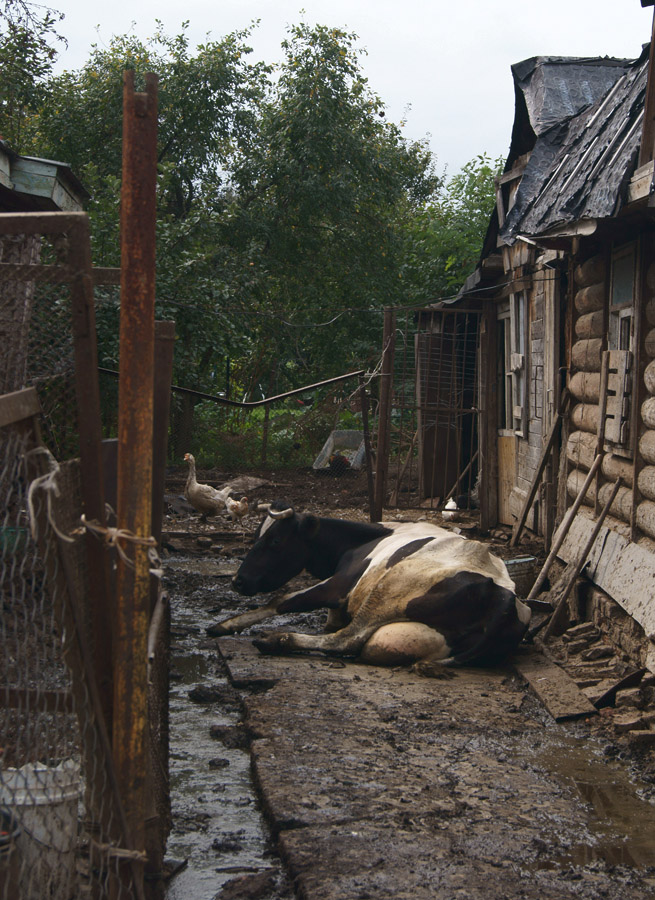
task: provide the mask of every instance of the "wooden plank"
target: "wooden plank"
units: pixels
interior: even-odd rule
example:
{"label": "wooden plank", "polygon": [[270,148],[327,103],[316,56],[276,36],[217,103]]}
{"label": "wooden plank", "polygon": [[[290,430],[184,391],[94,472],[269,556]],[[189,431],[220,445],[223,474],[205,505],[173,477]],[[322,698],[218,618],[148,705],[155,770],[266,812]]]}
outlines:
{"label": "wooden plank", "polygon": [[565,388],[562,395],[560,407],[552,424],[547,438],[541,452],[540,459],[520,516],[515,524],[510,542],[510,547],[514,547],[518,542],[522,530],[535,497],[544,471],[554,444],[559,433],[563,416],[568,406],[569,394]]}
{"label": "wooden plank", "polygon": [[548,556],[529,594],[528,599],[536,598],[540,589],[557,554],[579,509],[583,502],[590,485],[603,460],[603,453],[597,455],[579,493],[573,505],[567,512],[558,531]]}
{"label": "wooden plank", "polygon": [[515,435],[499,435],[497,441],[498,476],[497,481],[498,487],[497,492],[498,522],[503,525],[511,525],[514,520],[511,511],[510,496],[514,487],[516,476],[516,454],[515,450],[516,440]]}
{"label": "wooden plank", "polygon": [[535,649],[519,657],[514,664],[520,675],[527,681],[546,708],[557,722],[571,720],[596,714],[597,710],[565,671]]}
{"label": "wooden plank", "polygon": [[4,427],[41,414],[41,409],[37,393],[35,388],[30,387],[25,389],[0,396],[0,427]]}
{"label": "wooden plank", "polygon": [[569,563],[573,570],[569,573],[568,568],[562,577],[563,583],[561,592],[559,582],[551,592],[552,598],[557,597],[556,605],[551,619],[544,631],[544,638],[551,634],[557,626],[559,614],[564,607],[565,603],[575,584],[576,580],[581,573],[606,518],[621,486],[621,478],[619,477],[614,484],[612,491],[596,520],[592,531],[587,541],[577,557],[574,565]]}
{"label": "wooden plank", "polygon": [[[648,547],[631,542],[628,537],[613,530],[607,526],[603,526],[589,555],[584,575],[607,593],[633,618],[643,627],[646,635],[655,635],[655,605],[652,599],[655,594],[655,557]],[[557,556],[567,563],[573,561],[587,542],[595,524],[592,511],[581,508],[572,525]]]}
{"label": "wooden plank", "polygon": [[58,234],[76,227],[80,222],[88,219],[87,214],[82,212],[41,212],[31,213],[25,212],[21,213],[3,213],[0,217],[0,234]]}
{"label": "wooden plank", "polygon": [[495,302],[487,299],[483,305],[484,312],[480,327],[480,398],[481,414],[479,420],[479,461],[478,470],[480,474],[479,498],[480,506],[480,526],[483,533],[498,523],[499,512],[498,505],[498,474],[499,470],[497,436],[498,414],[498,379],[496,371],[497,337],[497,311]]}
{"label": "wooden plank", "polygon": [[604,416],[605,424],[605,439],[614,443],[622,443],[625,439],[625,430],[629,421],[630,410],[629,403],[631,392],[628,386],[628,374],[631,362],[631,355],[629,351],[607,351],[609,358],[607,380],[607,396]]}

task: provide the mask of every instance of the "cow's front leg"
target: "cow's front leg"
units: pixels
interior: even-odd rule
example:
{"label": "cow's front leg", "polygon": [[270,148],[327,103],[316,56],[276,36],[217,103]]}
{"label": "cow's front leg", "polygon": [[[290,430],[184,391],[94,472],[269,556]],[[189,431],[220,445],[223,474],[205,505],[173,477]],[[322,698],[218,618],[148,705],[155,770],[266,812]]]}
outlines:
{"label": "cow's front leg", "polygon": [[323,608],[338,609],[342,602],[338,588],[333,578],[329,578],[308,588],[288,594],[270,601],[263,606],[214,624],[207,629],[207,633],[211,636],[220,636],[237,633],[276,615],[292,613],[308,612]]}
{"label": "cow's front leg", "polygon": [[249,627],[259,623],[278,614],[279,606],[283,598],[277,598],[262,606],[247,611],[241,614],[223,620],[215,623],[207,628],[207,634],[212,637],[223,636],[240,632]]}

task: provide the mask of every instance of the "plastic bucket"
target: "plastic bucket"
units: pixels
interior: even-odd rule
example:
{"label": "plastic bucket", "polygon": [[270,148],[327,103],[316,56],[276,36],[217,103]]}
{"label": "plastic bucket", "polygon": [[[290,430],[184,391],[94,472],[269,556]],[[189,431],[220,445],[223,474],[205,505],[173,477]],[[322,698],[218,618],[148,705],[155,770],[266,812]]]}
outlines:
{"label": "plastic bucket", "polygon": [[0,807],[0,900],[9,900],[19,896],[19,862],[17,844],[20,833],[20,828],[15,817],[8,808]]}
{"label": "plastic bucket", "polygon": [[42,900],[46,896],[66,900],[72,895],[74,883],[78,825],[78,806],[80,794],[80,767],[70,759],[51,767],[41,763],[31,763],[17,769],[0,770],[0,804],[9,809],[19,829],[15,844],[20,864],[20,900]]}

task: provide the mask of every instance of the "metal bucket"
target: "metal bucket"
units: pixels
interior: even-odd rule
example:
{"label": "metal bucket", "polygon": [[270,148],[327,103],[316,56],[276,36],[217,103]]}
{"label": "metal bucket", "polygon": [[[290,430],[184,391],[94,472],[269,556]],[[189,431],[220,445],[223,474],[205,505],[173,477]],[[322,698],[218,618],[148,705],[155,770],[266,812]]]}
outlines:
{"label": "metal bucket", "polygon": [[[19,896],[23,900],[41,900],[45,897],[68,898],[73,892],[78,826],[78,806],[80,795],[80,767],[70,759],[56,766],[50,766],[40,763],[29,763],[17,769],[10,768],[0,771],[0,804],[10,810],[19,832],[14,843],[20,865],[20,893],[7,894],[6,900]],[[5,900],[1,892],[0,900]]]}

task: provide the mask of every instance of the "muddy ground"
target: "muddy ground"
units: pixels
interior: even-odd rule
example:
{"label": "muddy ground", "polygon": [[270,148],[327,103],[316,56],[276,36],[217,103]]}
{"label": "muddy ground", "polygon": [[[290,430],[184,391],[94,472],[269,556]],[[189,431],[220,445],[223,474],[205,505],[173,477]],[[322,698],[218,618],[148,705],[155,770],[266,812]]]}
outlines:
{"label": "muddy ground", "polygon": [[[172,733],[173,830],[168,854],[189,863],[170,883],[168,900],[250,898],[254,900],[339,900],[549,898],[639,900],[655,896],[655,775],[653,744],[615,726],[627,710],[610,707],[575,721],[557,723],[513,665],[491,670],[462,670],[449,681],[423,680],[405,670],[376,668],[317,657],[261,657],[245,634],[236,638],[207,639],[206,626],[261,601],[232,593],[230,583],[259,518],[248,516],[242,530],[220,517],[205,523],[181,510],[165,521],[164,561],[173,614]],[[249,494],[252,503],[287,498],[301,510],[366,520],[368,505],[365,476],[350,473],[336,479],[305,472],[256,473],[268,482]],[[618,680],[626,665],[604,654],[585,662],[585,685]],[[540,545],[526,536],[517,551],[508,549],[509,531],[500,528],[490,537],[496,553],[507,558],[543,557]],[[323,613],[278,619],[257,628],[322,629]],[[437,510],[401,510],[388,517],[443,523]],[[464,514],[450,526],[478,538],[476,514]],[[167,487],[171,499],[182,492],[185,472],[171,473]],[[234,474],[205,470],[200,479],[220,486]],[[644,683],[639,706],[628,714],[644,717],[652,700]],[[515,661],[536,652],[526,646]],[[553,649],[567,663],[560,641]],[[579,680],[580,659],[570,664]]]}

